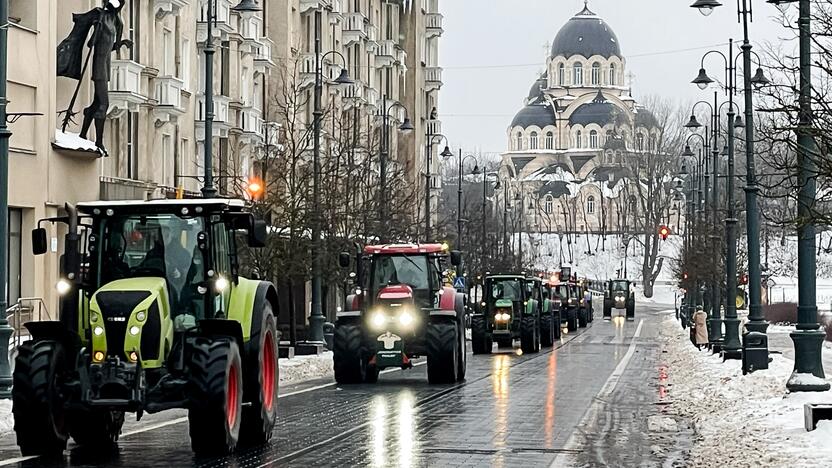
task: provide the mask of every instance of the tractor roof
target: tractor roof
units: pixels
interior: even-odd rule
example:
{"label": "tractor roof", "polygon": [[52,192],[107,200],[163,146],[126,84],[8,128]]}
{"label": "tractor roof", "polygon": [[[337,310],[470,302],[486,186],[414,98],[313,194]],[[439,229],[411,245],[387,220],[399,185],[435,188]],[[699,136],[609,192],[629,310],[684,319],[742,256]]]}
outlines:
{"label": "tractor roof", "polygon": [[364,253],[372,255],[409,255],[432,254],[444,254],[448,252],[447,244],[387,244],[385,245],[372,245],[364,247]]}
{"label": "tractor roof", "polygon": [[517,274],[498,274],[494,275],[487,275],[486,278],[489,279],[507,279],[520,280],[524,280],[528,279],[523,275]]}
{"label": "tractor roof", "polygon": [[225,212],[239,212],[246,208],[245,200],[233,199],[210,198],[212,199],[170,199],[148,200],[96,201],[82,202],[77,205],[79,211],[86,214],[96,214],[96,210],[112,209],[117,212],[126,213],[171,213],[180,214],[185,207],[190,214]]}

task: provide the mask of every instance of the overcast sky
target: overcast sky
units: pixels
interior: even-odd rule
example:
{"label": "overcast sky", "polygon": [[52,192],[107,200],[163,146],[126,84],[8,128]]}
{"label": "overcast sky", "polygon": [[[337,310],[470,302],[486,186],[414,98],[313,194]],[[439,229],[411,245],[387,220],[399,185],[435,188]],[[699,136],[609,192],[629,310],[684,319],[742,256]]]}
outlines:
{"label": "overcast sky", "polygon": [[[583,8],[584,0],[440,0],[440,8],[445,17],[445,33],[441,39],[440,63],[444,71],[439,110],[444,133],[455,148],[460,147],[467,151],[502,152],[506,146],[506,129],[520,108],[535,78],[542,72],[551,42],[564,24]],[[734,0],[723,0],[723,5],[706,18],[689,6],[693,0],[590,0],[589,7],[607,22],[616,34],[627,62],[627,70],[634,75],[634,95],[639,101],[648,95],[670,97],[689,104],[712,93],[703,92],[690,82],[696,75],[702,55],[715,45],[726,52],[729,37],[741,42],[743,29],[737,21]],[[752,0],[755,6],[755,21],[751,27],[752,42],[759,44],[777,41],[790,35],[774,18],[776,8],[762,1]],[[716,77],[722,64],[712,56],[706,65]]]}

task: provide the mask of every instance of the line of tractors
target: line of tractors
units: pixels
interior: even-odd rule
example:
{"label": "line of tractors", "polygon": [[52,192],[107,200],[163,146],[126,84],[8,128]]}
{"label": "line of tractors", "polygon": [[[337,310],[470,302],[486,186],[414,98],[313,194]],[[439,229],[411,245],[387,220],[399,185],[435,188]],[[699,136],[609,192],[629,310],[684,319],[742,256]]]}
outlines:
{"label": "line of tractors", "polygon": [[[278,375],[277,289],[270,282],[242,277],[237,243],[256,248],[265,246],[267,228],[241,200],[195,199],[189,200],[104,201],[65,206],[65,215],[41,220],[31,235],[36,256],[50,251],[45,224],[60,224],[65,232],[57,288],[60,295],[59,320],[25,323],[30,339],[18,347],[13,374],[13,409],[17,442],[23,455],[60,456],[71,437],[78,445],[99,446],[117,441],[127,413],[142,415],[177,408],[187,409],[192,450],[199,456],[231,453],[238,445],[262,444],[271,438],[277,415]],[[351,268],[352,292],[337,315],[332,342],[335,380],[340,384],[374,384],[384,368],[412,368],[414,358],[425,356],[429,383],[451,384],[465,379],[467,359],[466,327],[470,319],[474,354],[491,353],[494,343],[505,348],[519,340],[523,353],[534,353],[560,339],[563,328],[573,332],[593,321],[591,281],[579,280],[567,267],[549,279],[521,274],[486,275],[476,304],[468,304],[464,292],[446,284],[444,272],[462,265],[462,255],[445,244],[392,244],[367,247],[338,257],[342,268]],[[629,283],[609,281],[603,310],[624,309],[632,316],[632,297]]]}

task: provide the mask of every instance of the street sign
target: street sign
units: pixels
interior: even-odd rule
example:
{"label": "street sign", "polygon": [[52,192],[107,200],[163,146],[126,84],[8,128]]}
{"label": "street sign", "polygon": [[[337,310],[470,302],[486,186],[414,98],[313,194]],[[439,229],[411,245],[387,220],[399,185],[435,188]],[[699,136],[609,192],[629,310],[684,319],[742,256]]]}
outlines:
{"label": "street sign", "polygon": [[455,279],[453,286],[456,289],[460,290],[464,290],[465,288],[465,278],[461,276],[460,276]]}

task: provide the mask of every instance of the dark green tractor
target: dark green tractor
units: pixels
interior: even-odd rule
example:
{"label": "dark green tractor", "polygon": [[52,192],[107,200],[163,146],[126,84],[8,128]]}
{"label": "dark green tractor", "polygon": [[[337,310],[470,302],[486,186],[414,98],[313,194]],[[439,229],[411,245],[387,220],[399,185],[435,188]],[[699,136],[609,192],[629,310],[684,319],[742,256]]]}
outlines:
{"label": "dark green tractor", "polygon": [[632,292],[632,286],[630,281],[625,279],[618,279],[608,281],[605,288],[604,305],[604,316],[605,320],[610,320],[612,316],[613,311],[622,311],[626,316],[627,320],[634,320],[635,300],[634,292]]}
{"label": "dark green tractor", "polygon": [[[543,281],[544,311],[548,311],[551,315],[553,345],[555,341],[560,340],[562,333],[563,318],[561,308],[561,303],[557,291],[557,281]],[[545,331],[546,325],[541,325],[542,337],[541,341],[543,346],[547,346],[546,332]]]}
{"label": "dark green tractor", "polygon": [[545,347],[550,347],[554,345],[555,340],[559,338],[560,326],[559,317],[555,314],[554,305],[549,299],[549,293],[548,289],[541,278],[537,277],[528,277],[527,284],[531,291],[531,298],[538,304],[538,308],[540,336],[540,346]]}
{"label": "dark green tractor", "polygon": [[[276,421],[278,378],[276,315],[277,295],[274,285],[240,276],[237,253],[238,237],[252,247],[263,247],[266,236],[266,224],[254,218],[243,201],[220,199],[96,202],[66,205],[66,215],[41,221],[62,224],[66,229],[58,290],[60,296],[60,320],[26,323],[32,339],[19,346],[13,376],[13,410],[17,440],[23,455],[60,455],[71,436],[77,444],[98,447],[116,442],[127,412],[141,415],[177,408],[187,408],[192,449],[198,454],[223,454],[232,451],[238,443],[263,443],[270,439]],[[33,253],[47,253],[47,231],[41,227],[33,231]]]}
{"label": "dark green tractor", "polygon": [[481,305],[480,313],[474,314],[471,319],[472,339],[472,346],[474,354],[486,354],[492,352],[492,343],[496,342],[499,347],[513,347],[514,339],[520,339],[522,352],[533,353],[540,351],[540,298],[534,298],[534,284],[521,275],[492,275],[485,278],[484,295]]}

